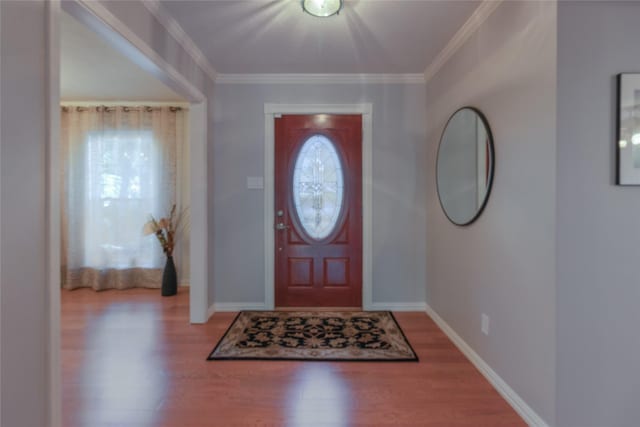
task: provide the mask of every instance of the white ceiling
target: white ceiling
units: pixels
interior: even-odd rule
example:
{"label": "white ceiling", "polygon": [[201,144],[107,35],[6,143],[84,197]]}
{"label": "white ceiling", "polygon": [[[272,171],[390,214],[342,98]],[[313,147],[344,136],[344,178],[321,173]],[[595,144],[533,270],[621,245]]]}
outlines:
{"label": "white ceiling", "polygon": [[207,1],[177,0],[162,0],[162,4],[198,46],[218,73],[423,73],[425,69],[479,5],[480,1],[446,0],[346,0],[344,8],[339,15],[327,18],[316,18],[302,12],[300,0],[211,0]]}
{"label": "white ceiling", "polygon": [[158,80],[133,63],[87,27],[66,13],[62,13],[61,24],[61,101],[122,101],[177,102],[184,101],[181,97]]}

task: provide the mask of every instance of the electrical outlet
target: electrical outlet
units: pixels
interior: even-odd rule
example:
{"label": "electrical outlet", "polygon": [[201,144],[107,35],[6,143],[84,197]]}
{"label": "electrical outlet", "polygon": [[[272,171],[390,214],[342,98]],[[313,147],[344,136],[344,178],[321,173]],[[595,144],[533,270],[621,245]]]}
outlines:
{"label": "electrical outlet", "polygon": [[485,335],[489,335],[489,316],[483,313],[481,316],[481,330]]}

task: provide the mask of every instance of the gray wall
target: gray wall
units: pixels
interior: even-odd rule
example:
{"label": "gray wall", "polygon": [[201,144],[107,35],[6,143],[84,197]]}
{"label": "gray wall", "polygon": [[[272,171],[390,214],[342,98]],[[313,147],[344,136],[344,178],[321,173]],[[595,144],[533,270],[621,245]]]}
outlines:
{"label": "gray wall", "polygon": [[216,84],[213,170],[214,174],[213,234],[215,302],[264,303],[264,199],[262,190],[247,190],[246,176],[264,176],[264,103],[332,104],[369,102],[373,104],[373,302],[424,302],[426,222],[424,207],[427,201],[424,189],[425,174],[434,172],[432,167],[425,166],[425,87],[419,84],[365,85],[288,85]]}
{"label": "gray wall", "polygon": [[[427,185],[428,251],[427,302],[544,420],[553,425],[555,414],[555,244],[556,193],[555,189],[556,145],[555,123],[556,89],[556,4],[552,2],[504,2],[427,85],[428,161]],[[493,189],[484,213],[470,226],[459,228],[448,221],[439,206],[433,171],[438,141],[448,116],[464,105],[476,106],[486,115],[494,137],[496,158]],[[487,337],[481,333],[480,324],[482,312],[490,316],[490,332]]]}
{"label": "gray wall", "polygon": [[640,421],[640,371],[637,364],[640,351],[640,285],[638,276],[640,191],[639,187],[618,187],[614,185],[615,108],[616,94],[615,75],[622,72],[640,72],[640,2],[573,2],[561,1],[558,12],[558,190],[557,194],[558,226],[557,342],[558,384],[557,425],[564,427],[602,427],[637,426]]}
{"label": "gray wall", "polygon": [[1,21],[0,26],[1,54],[0,83],[0,185],[0,240],[1,244],[0,279],[1,304],[0,309],[0,367],[2,407],[0,425],[10,427],[44,426],[47,418],[47,322],[45,237],[46,233],[45,194],[46,189],[45,148],[47,127],[46,94],[45,84],[47,77],[45,20],[46,10],[44,1],[22,2],[1,1],[0,6]]}

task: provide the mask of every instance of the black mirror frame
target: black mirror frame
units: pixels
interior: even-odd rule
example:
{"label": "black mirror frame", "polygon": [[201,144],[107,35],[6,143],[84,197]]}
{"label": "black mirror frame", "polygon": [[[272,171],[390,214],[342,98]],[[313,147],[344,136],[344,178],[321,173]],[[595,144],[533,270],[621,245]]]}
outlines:
{"label": "black mirror frame", "polygon": [[[471,106],[463,106],[452,113],[446,123],[440,136],[436,158],[436,165],[435,169],[436,177],[436,189],[441,209],[449,221],[453,224],[461,227],[470,225],[477,220],[484,210],[488,202],[492,189],[495,171],[495,155],[493,135],[487,119],[479,109]],[[443,137],[448,127],[450,122],[455,115],[462,110],[471,110],[479,117],[487,133],[489,150],[489,155],[491,159],[491,165],[489,173],[489,180],[487,186],[487,190],[483,202],[475,214],[469,221],[462,223],[455,222],[449,215],[443,205],[440,193],[440,188],[438,184],[438,162],[440,154],[440,149],[442,145]]]}

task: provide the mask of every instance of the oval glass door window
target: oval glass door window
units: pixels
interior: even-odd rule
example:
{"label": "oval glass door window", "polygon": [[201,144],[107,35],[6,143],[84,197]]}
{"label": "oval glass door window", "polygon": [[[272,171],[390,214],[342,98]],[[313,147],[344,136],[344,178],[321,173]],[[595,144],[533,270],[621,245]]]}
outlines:
{"label": "oval glass door window", "polygon": [[309,236],[316,240],[322,240],[331,234],[337,224],[343,204],[344,177],[338,152],[331,141],[323,135],[314,135],[304,142],[295,162],[293,178],[293,198],[296,212],[301,225]]}

